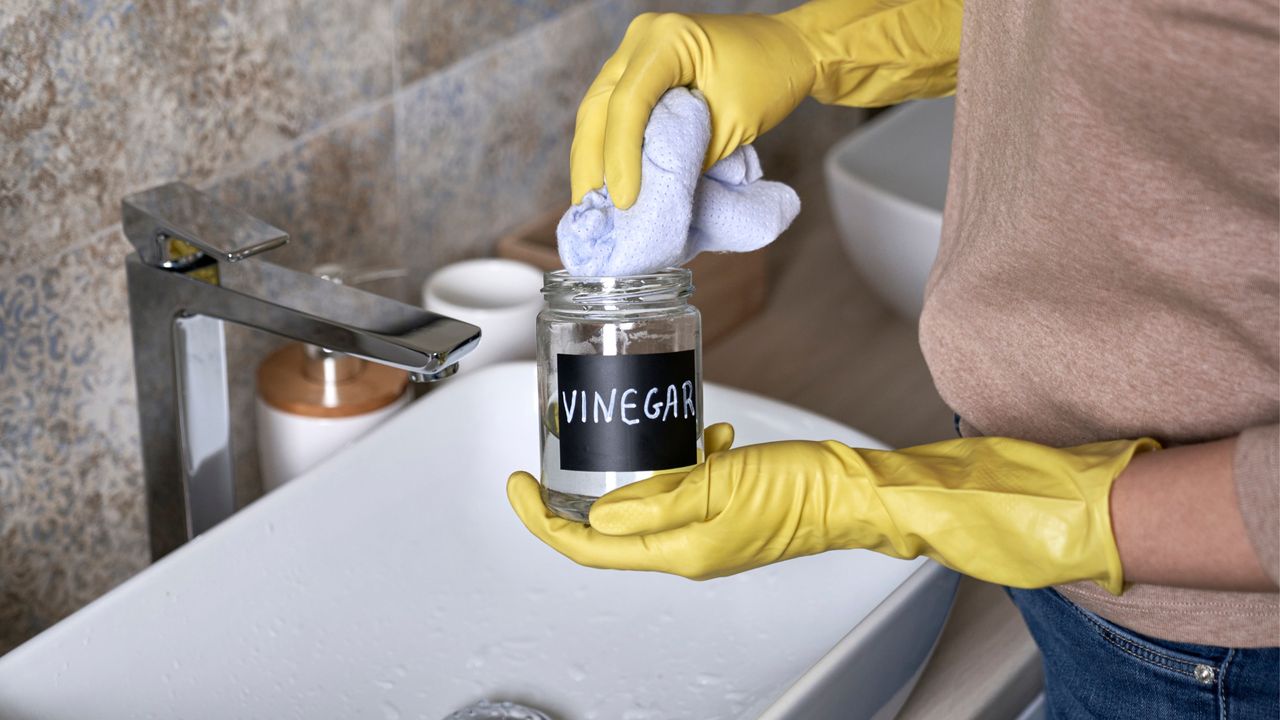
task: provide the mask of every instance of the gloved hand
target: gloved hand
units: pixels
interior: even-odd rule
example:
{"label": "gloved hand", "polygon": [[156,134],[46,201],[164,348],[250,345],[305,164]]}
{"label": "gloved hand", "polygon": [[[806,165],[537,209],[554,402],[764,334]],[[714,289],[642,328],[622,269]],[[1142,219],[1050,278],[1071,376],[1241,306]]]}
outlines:
{"label": "gloved hand", "polygon": [[508,482],[509,501],[530,531],[575,562],[593,567],[661,571],[696,579],[724,576],[783,560],[833,549],[865,548],[903,559],[925,555],[961,573],[1003,585],[1032,588],[1090,579],[1117,595],[1122,591],[1123,574],[1109,519],[1110,486],[1135,454],[1160,447],[1153,439],[1100,442],[1067,449],[1056,449],[1020,440],[984,437],[952,440],[896,451],[857,450],[835,442],[790,441],[751,446],[711,454],[690,472],[657,476],[613,491],[594,503],[588,526],[558,518],[543,507],[536,480],[526,473],[513,473]]}
{"label": "gloved hand", "polygon": [[712,134],[704,164],[705,169],[775,126],[809,94],[826,103],[865,106],[887,105],[914,98],[943,96],[954,91],[960,32],[961,0],[816,0],[778,15],[643,14],[631,23],[618,50],[604,65],[579,106],[571,157],[572,203],[608,180],[610,195],[619,209],[630,208],[639,194],[643,134],[650,112],[666,90],[682,85],[702,91],[711,110]]}

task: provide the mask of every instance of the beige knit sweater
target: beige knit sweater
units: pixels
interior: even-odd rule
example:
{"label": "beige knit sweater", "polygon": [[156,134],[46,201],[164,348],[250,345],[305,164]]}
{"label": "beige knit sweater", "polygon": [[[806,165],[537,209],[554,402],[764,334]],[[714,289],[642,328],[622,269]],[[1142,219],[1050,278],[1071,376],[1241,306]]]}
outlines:
{"label": "beige knit sweater", "polygon": [[[920,329],[921,345],[943,398],[963,417],[969,434],[1004,435],[1063,447],[1102,439],[1153,436],[1168,444],[1189,444],[1240,434],[1234,468],[1239,503],[1258,557],[1273,579],[1280,576],[1280,291],[1280,6],[1273,0],[1156,0],[1138,3],[1109,0],[968,0],[964,21],[954,146],[941,249],[929,283]],[[1280,596],[1274,593],[1231,593],[1136,585],[1116,599],[1090,583],[1058,588],[1076,603],[1138,632],[1179,641],[1244,647],[1280,644]]]}

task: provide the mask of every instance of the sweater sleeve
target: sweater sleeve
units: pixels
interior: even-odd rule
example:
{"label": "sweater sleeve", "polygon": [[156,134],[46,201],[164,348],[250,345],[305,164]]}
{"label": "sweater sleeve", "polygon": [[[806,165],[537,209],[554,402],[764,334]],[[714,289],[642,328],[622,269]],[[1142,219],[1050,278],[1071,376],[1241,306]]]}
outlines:
{"label": "sweater sleeve", "polygon": [[1237,496],[1245,526],[1260,563],[1273,581],[1280,583],[1280,425],[1252,427],[1241,434],[1237,441],[1233,470]]}

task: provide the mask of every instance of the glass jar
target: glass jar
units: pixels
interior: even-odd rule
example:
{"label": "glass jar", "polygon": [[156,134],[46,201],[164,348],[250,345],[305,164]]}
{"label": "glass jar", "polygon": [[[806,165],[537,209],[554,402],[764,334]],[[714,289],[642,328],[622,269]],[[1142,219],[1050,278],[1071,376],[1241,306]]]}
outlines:
{"label": "glass jar", "polygon": [[546,305],[537,318],[538,368],[542,459],[541,476],[543,501],[558,516],[585,523],[592,503],[607,492],[667,470],[693,466],[702,460],[701,321],[698,310],[687,302],[693,290],[690,270],[674,268],[642,275],[615,277],[575,277],[562,270],[545,273],[543,293]]}

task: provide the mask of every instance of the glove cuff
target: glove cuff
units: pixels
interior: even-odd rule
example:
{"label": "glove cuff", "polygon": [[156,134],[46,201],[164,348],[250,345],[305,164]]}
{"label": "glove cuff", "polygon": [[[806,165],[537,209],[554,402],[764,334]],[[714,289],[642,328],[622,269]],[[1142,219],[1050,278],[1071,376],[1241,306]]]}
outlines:
{"label": "glove cuff", "polygon": [[803,5],[773,16],[794,28],[812,60],[816,75],[810,94],[822,103],[876,108],[914,99],[946,96],[955,92],[962,14],[961,0],[912,0],[886,4],[877,0],[813,0]]}
{"label": "glove cuff", "polygon": [[[1135,441],[1120,441],[1127,446],[1114,455],[1111,461],[1104,465],[1110,476],[1109,480],[1096,486],[1099,495],[1089,504],[1094,514],[1094,524],[1104,536],[1102,544],[1105,549],[1105,576],[1092,578],[1094,582],[1114,596],[1122,595],[1124,588],[1124,572],[1111,520],[1110,503],[1111,490],[1116,480],[1137,454],[1161,449],[1161,445],[1153,438],[1142,438]],[[1070,452],[1088,452],[1092,449],[1101,446],[1113,446],[1115,442],[1107,442],[1073,448]]]}

